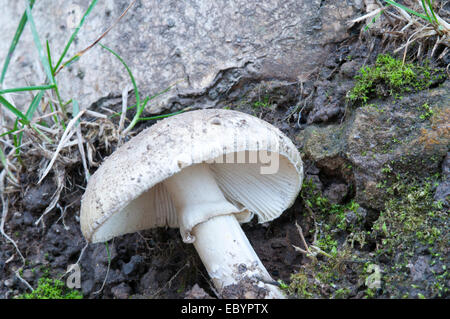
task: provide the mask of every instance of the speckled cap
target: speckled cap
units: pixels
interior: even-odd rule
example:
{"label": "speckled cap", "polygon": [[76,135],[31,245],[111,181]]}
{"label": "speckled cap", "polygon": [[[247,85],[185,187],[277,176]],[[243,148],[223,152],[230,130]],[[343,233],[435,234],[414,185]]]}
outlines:
{"label": "speckled cap", "polygon": [[[164,119],[145,130],[122,146],[103,162],[101,166],[90,178],[81,202],[81,229],[88,242],[100,242],[124,234],[155,227],[179,227],[174,205],[163,182],[186,167],[202,163],[208,163],[218,185],[228,200],[237,207],[236,217],[241,222],[249,221],[256,213],[259,222],[266,222],[277,218],[282,212],[293,204],[301,187],[303,178],[303,167],[300,155],[293,142],[275,127],[259,118],[237,111],[214,109],[187,112]],[[192,225],[205,221],[200,219],[193,222]]]}

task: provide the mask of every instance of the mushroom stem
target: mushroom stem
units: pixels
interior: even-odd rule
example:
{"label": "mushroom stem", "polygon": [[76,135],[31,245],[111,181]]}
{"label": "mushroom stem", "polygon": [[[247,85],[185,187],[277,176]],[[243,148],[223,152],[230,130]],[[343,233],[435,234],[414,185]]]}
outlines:
{"label": "mushroom stem", "polygon": [[[184,241],[193,243],[215,286],[220,295],[228,285],[236,285],[240,291],[244,288],[244,296],[255,298],[258,294],[259,288],[264,288],[266,293],[265,298],[285,298],[280,289],[274,285],[270,284],[273,280],[253,249],[241,227],[237,218],[242,211],[226,200],[207,164],[198,164],[186,168],[166,180],[164,184],[171,196],[177,211],[180,231]],[[249,282],[257,282],[250,286]]]}

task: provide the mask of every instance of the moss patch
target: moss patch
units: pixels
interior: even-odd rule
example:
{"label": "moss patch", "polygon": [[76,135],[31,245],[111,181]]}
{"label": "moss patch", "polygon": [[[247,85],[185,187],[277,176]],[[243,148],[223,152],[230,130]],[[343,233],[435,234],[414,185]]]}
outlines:
{"label": "moss patch", "polygon": [[400,98],[402,93],[407,93],[416,92],[428,88],[433,84],[445,80],[445,73],[440,70],[433,70],[428,64],[420,65],[409,63],[403,63],[401,59],[396,59],[387,54],[378,56],[375,65],[363,67],[359,70],[359,74],[355,77],[356,83],[352,90],[348,93],[348,99],[352,102],[359,102],[366,103],[370,98],[390,96],[394,96]]}
{"label": "moss patch", "polygon": [[59,280],[41,277],[38,282],[38,286],[33,292],[21,295],[17,299],[82,299],[83,295],[78,291],[67,288],[63,282]]}
{"label": "moss patch", "polygon": [[[385,202],[385,207],[370,226],[358,212],[359,205],[352,200],[342,205],[332,204],[316,189],[310,180],[305,181],[301,194],[305,208],[305,218],[313,221],[314,225],[305,236],[311,246],[316,245],[330,256],[318,254],[309,258],[310,262],[302,266],[298,272],[292,274],[288,292],[300,298],[373,298],[377,297],[392,298],[444,298],[449,295],[448,281],[450,277],[447,269],[449,240],[448,231],[448,214],[442,204],[433,200],[433,191],[439,178],[435,176],[420,180],[399,175],[385,185],[390,198]],[[357,218],[347,218],[352,214]]]}

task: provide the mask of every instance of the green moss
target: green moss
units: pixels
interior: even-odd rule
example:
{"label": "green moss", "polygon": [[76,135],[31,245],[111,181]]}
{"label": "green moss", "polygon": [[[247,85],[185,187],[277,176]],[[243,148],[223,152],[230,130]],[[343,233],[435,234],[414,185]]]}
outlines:
{"label": "green moss", "polygon": [[[328,227],[336,227],[343,231],[352,231],[355,224],[361,223],[361,216],[357,216],[357,221],[351,224],[348,223],[347,218],[347,214],[352,213],[356,214],[359,207],[359,204],[352,200],[345,204],[333,204],[317,190],[311,180],[307,178],[302,187],[302,191],[301,195],[306,204],[313,210],[322,212],[325,219],[327,219],[327,223]],[[325,236],[319,239],[319,245],[321,249],[328,250],[335,247],[335,240],[331,240],[330,236]]]}
{"label": "green moss", "polygon": [[271,106],[271,105],[270,101],[269,96],[264,96],[264,98],[253,103],[252,108],[256,109],[261,108],[270,108]]}
{"label": "green moss", "polygon": [[[388,198],[384,204],[384,208],[369,225],[367,220],[363,221],[358,215],[358,205],[353,199],[344,204],[331,204],[315,186],[311,179],[306,179],[302,188],[301,195],[304,206],[304,218],[314,224],[304,235],[310,247],[315,246],[323,250],[328,255],[319,254],[309,259],[312,261],[302,266],[298,272],[292,274],[288,291],[300,298],[345,298],[357,296],[361,298],[420,298],[419,294],[426,298],[444,298],[450,293],[448,282],[450,278],[447,268],[449,239],[448,215],[442,202],[434,200],[434,190],[438,184],[439,176],[432,176],[418,180],[405,174],[395,174],[381,183],[380,187],[388,194]],[[420,264],[427,263],[429,271],[422,279],[413,278],[410,271],[420,259]],[[370,264],[380,270],[380,287],[370,287],[367,279],[375,273],[369,269]],[[386,165],[382,173],[392,175],[392,167]],[[348,213],[353,215],[352,223],[347,222]],[[355,281],[360,283],[355,288]],[[356,251],[355,243],[359,244]]]}
{"label": "green moss", "polygon": [[428,119],[433,116],[434,112],[432,108],[430,107],[428,103],[424,103],[421,107],[418,108],[421,113],[423,113],[419,116],[420,118],[420,119],[424,120]]}
{"label": "green moss", "polygon": [[426,64],[421,66],[413,63],[403,63],[401,59],[396,59],[387,54],[378,56],[375,65],[363,67],[359,70],[359,74],[355,76],[356,83],[352,90],[348,93],[348,99],[352,102],[361,102],[366,103],[370,98],[388,96],[393,96],[397,99],[402,99],[401,94],[405,93],[414,92],[425,89],[431,86],[435,80],[445,77],[445,73],[438,73],[441,71],[433,70]]}
{"label": "green moss", "polygon": [[41,277],[38,282],[38,286],[33,292],[21,295],[17,299],[82,299],[83,295],[79,291],[70,289],[66,287],[62,281],[55,279]]}
{"label": "green moss", "polygon": [[294,274],[291,277],[291,283],[288,290],[290,294],[294,294],[301,298],[313,298],[314,294],[310,291],[315,290],[316,286],[311,286],[308,279],[308,276],[301,272]]}
{"label": "green moss", "polygon": [[[391,284],[392,290],[386,289],[388,294],[395,297],[403,297],[400,293],[402,287],[411,283],[408,266],[415,263],[417,258],[425,251],[429,252],[430,257],[426,259],[430,267],[442,266],[445,262],[439,258],[445,254],[449,244],[448,227],[448,214],[441,205],[433,200],[433,190],[436,185],[432,177],[420,182],[411,178],[402,180],[398,177],[386,190],[393,196],[385,203],[385,208],[373,225],[373,230],[369,237],[377,242],[376,258],[396,260],[386,272],[384,280]],[[432,276],[428,277],[426,282],[420,282],[416,285],[423,295],[430,297],[442,297],[449,292],[446,282],[448,276],[431,272]]]}

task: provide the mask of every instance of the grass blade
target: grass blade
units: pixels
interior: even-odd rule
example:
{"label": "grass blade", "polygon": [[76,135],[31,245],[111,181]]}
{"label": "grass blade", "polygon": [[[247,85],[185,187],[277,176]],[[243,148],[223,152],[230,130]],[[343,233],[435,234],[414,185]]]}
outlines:
{"label": "grass blade", "polygon": [[158,115],[150,117],[143,117],[139,119],[140,121],[155,120],[169,117],[183,113],[187,111],[191,110],[191,107],[187,107],[183,109],[182,110],[171,113],[160,115]]}
{"label": "grass blade", "polygon": [[[44,92],[45,91],[40,91],[33,99],[26,113],[27,121],[31,121],[36,110],[39,104],[42,99]],[[23,132],[23,131],[18,134],[19,135],[14,135],[13,139],[15,147],[16,147],[16,155],[21,161],[20,156],[20,149],[22,144]],[[17,120],[16,121],[14,127],[14,131],[17,131],[19,128],[19,124]]]}
{"label": "grass blade", "polygon": [[29,122],[27,118],[21,111],[16,108],[8,101],[3,97],[0,94],[0,103],[2,104],[8,109],[25,123],[28,124]]}
{"label": "grass blade", "polygon": [[[427,0],[427,3],[433,19],[436,24],[439,24],[439,21],[437,19],[432,6],[432,2],[429,0]],[[424,5],[424,9],[427,14],[428,17],[428,13],[427,10]],[[431,22],[431,17],[430,20]]]}
{"label": "grass blade", "polygon": [[29,3],[27,1],[27,5],[26,12],[31,30],[33,37],[34,42],[38,51],[39,57],[42,64],[45,72],[51,84],[55,84],[53,73],[45,56],[43,48],[41,43],[39,37],[34,21]]}
{"label": "grass blade", "polygon": [[[26,12],[24,12],[19,23],[18,27],[14,36],[3,65],[2,72],[0,78],[0,87],[3,82],[11,59],[17,44],[18,43],[23,31],[27,21],[27,16]],[[29,5],[31,10],[35,2],[35,0],[30,0]]]}
{"label": "grass blade", "polygon": [[53,73],[52,60],[51,55],[49,43],[48,39],[46,40],[46,44],[47,56],[49,65],[51,70],[52,70],[52,75]]}
{"label": "grass blade", "polygon": [[149,100],[148,96],[141,105],[138,88],[134,77],[130,69],[124,60],[114,51],[108,47],[100,43],[98,44],[116,57],[123,64],[127,71],[129,75],[132,82],[136,98],[136,106],[137,108],[136,113],[133,119],[129,125],[123,132],[123,134],[125,134],[131,130],[136,124],[139,120],[139,118]]}
{"label": "grass blade", "polygon": [[31,121],[36,110],[39,105],[39,104],[42,99],[44,92],[45,91],[40,91],[33,99],[26,113],[26,116],[29,121]]}
{"label": "grass blade", "polygon": [[54,89],[55,87],[54,83],[49,85],[33,86],[14,88],[0,90],[0,95],[7,93],[20,92],[28,91],[41,90],[45,90]]}
{"label": "grass blade", "polygon": [[428,18],[428,17],[413,10],[409,8],[394,1],[390,0],[383,0],[386,2],[392,5],[402,9],[425,20],[429,22],[431,22]]}
{"label": "grass blade", "polygon": [[[72,103],[73,108],[72,109],[73,116],[76,117],[80,111],[79,105],[77,101],[78,100],[73,100]],[[75,128],[80,122],[80,120],[78,120],[75,124]]]}
{"label": "grass blade", "polygon": [[136,104],[139,108],[140,102],[140,100],[138,88],[134,77],[130,69],[124,60],[114,51],[108,47],[100,43],[99,44],[99,45],[111,53],[123,64],[127,71],[129,75],[132,82],[135,93],[136,99]]}
{"label": "grass blade", "polygon": [[72,34],[63,51],[61,55],[54,68],[52,68],[52,72],[53,72],[58,69],[58,68],[62,62],[67,53],[67,52],[75,38],[83,24],[86,18],[90,13],[96,4],[98,0],[93,0],[90,4],[88,8],[80,21],[78,25]]}

